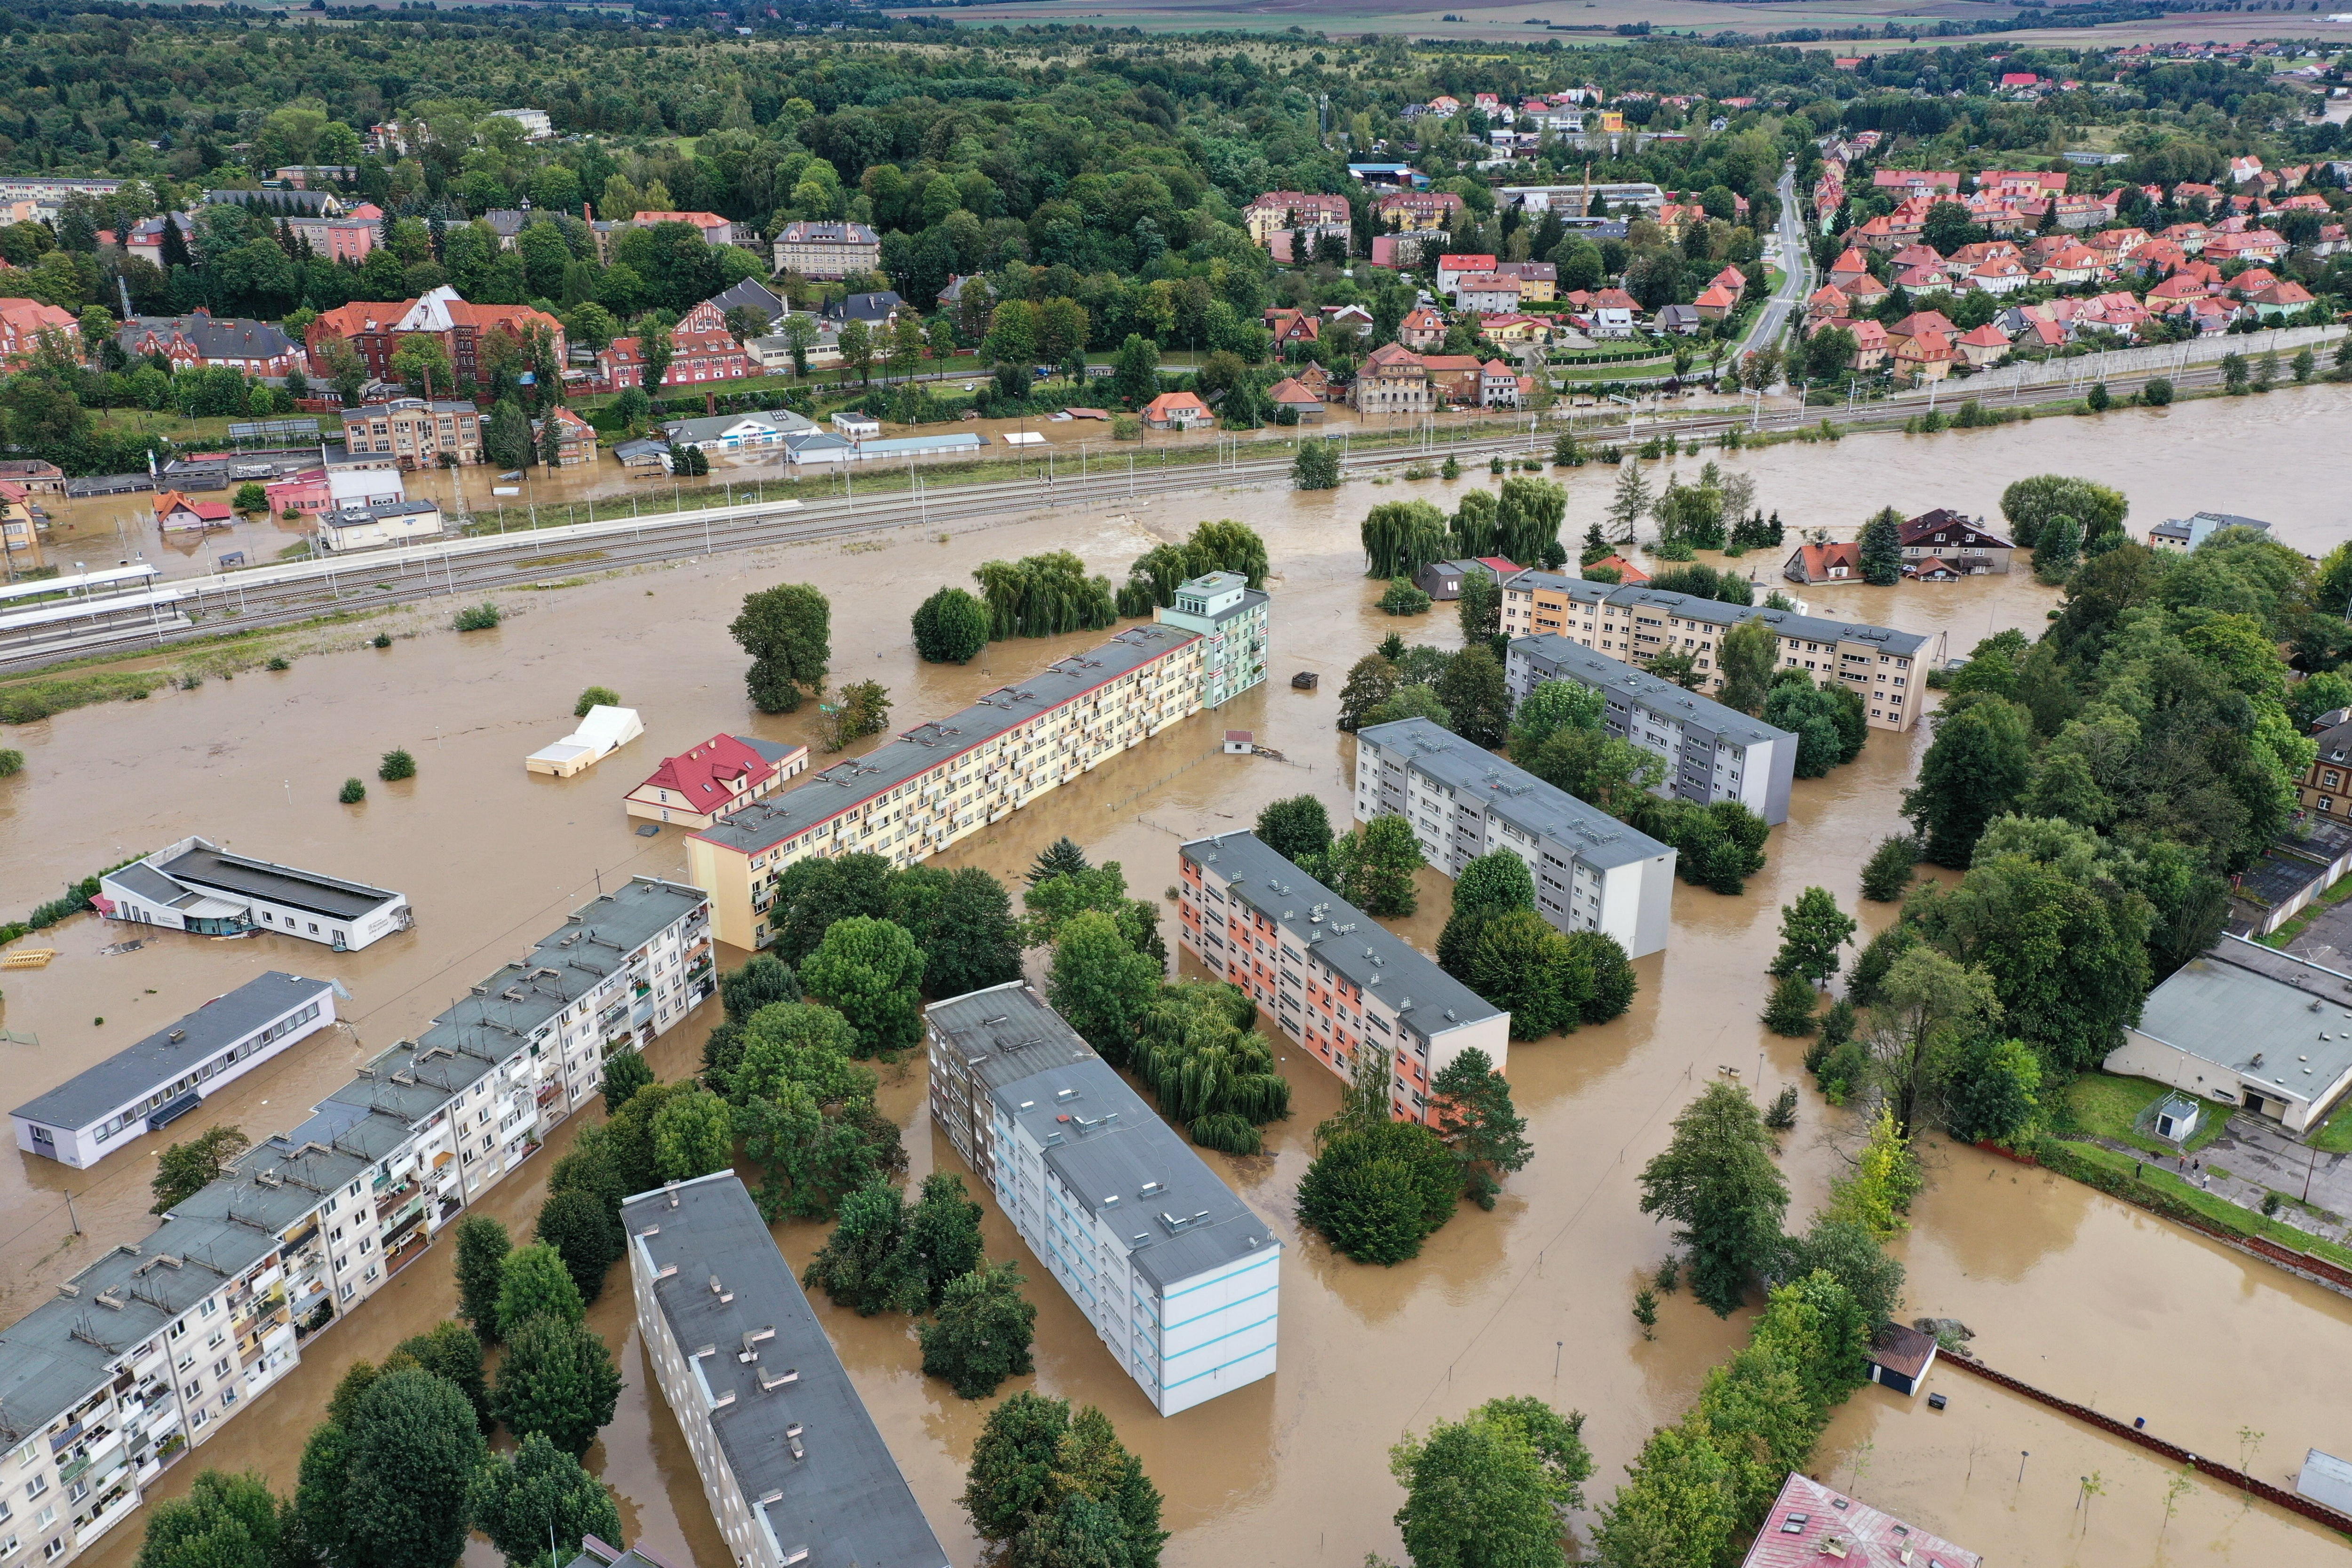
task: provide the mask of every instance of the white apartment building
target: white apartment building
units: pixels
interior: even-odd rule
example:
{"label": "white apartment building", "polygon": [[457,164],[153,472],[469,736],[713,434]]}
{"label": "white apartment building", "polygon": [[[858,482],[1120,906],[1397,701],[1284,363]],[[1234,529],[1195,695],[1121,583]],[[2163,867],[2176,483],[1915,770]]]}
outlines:
{"label": "white apartment building", "polygon": [[88,1168],[150,1131],[160,1129],[199,1107],[203,1099],[335,1022],[336,984],[271,970],[12,1110],[18,1149],[77,1168]]}
{"label": "white apartment building", "polygon": [[222,1177],[171,1209],[148,1238],[103,1255],[0,1335],[0,1443],[15,1448],[0,1464],[0,1543],[38,1548],[45,1568],[68,1563],[139,1503],[144,1488],[300,1360],[302,1342],[374,1293],[473,1199],[535,1152],[548,1131],[592,1096],[609,1052],[650,1041],[714,990],[708,899],[694,888],[642,877],[582,908],[520,961],[496,971],[418,1037],[384,1051],[295,1130],[257,1143]]}
{"label": "white apartment building", "polygon": [[[786,867],[806,857],[870,852],[909,866],[997,821],[1204,707],[1209,686],[1209,640],[1161,610],[1159,622],[1129,627],[1097,648],[1063,658],[1026,679],[993,691],[957,714],[917,725],[871,752],[834,765],[687,838],[688,875],[712,897],[717,937],[736,948],[758,948],[772,939],[766,923],[777,880]],[[1223,645],[1246,655],[1246,637]]]}
{"label": "white apartment building", "polygon": [[934,1003],[927,1011],[933,1106],[975,1173],[987,1182],[1024,1239],[1163,1416],[1172,1415],[1276,1372],[1281,1241],[1174,1131],[1024,981]]}
{"label": "white apartment building", "polygon": [[1779,668],[1805,668],[1820,685],[1838,681],[1862,697],[1870,726],[1904,732],[1913,726],[1926,707],[1927,675],[1945,660],[1946,633],[1915,633],[1758,605],[1741,605],[1638,585],[1623,586],[1529,569],[1505,582],[1500,630],[1512,639],[1551,632],[1625,662],[1643,664],[1663,652],[1691,654],[1705,692],[1721,689],[1719,646],[1725,633],[1744,621],[1759,618],[1773,627],[1779,640]]}
{"label": "white apartment building", "polygon": [[623,1205],[636,1321],[661,1390],[687,1439],[713,1517],[739,1568],[948,1568],[949,1561],[747,1189],[730,1170],[632,1196]]}
{"label": "white apartment building", "polygon": [[1603,723],[1610,732],[1657,755],[1666,763],[1666,773],[1653,793],[1705,805],[1722,800],[1737,801],[1775,826],[1787,819],[1799,737],[1659,677],[1553,633],[1514,639],[1507,651],[1506,677],[1514,707],[1545,680],[1565,680],[1605,694]]}
{"label": "white apartment building", "polygon": [[1359,822],[1391,813],[1406,818],[1429,864],[1453,878],[1477,856],[1506,848],[1525,861],[1535,882],[1539,914],[1561,931],[1595,931],[1613,938],[1630,957],[1640,957],[1666,945],[1677,851],[1425,719],[1414,718],[1360,730],[1354,812]]}
{"label": "white apartment building", "polygon": [[1360,1050],[1374,1050],[1389,1060],[1391,1112],[1401,1120],[1427,1121],[1431,1117],[1430,1084],[1465,1048],[1477,1047],[1500,1069],[1507,1058],[1509,1015],[1476,995],[1424,955],[1245,831],[1193,841],[1180,847],[1179,941],[1218,977],[1232,983],[1258,1003],[1262,1013],[1329,1070],[1352,1082]]}
{"label": "white apartment building", "polygon": [[1202,706],[1213,709],[1244,691],[1263,683],[1265,678],[1270,597],[1261,590],[1250,589],[1243,574],[1220,571],[1179,584],[1171,605],[1157,610],[1159,622],[1199,634],[1202,638]]}
{"label": "white apartment building", "polygon": [[414,923],[406,897],[397,892],[230,853],[201,837],[192,837],[131,864],[103,874],[93,906],[108,918],[210,935],[234,935],[258,929],[320,942],[340,951],[356,951]]}

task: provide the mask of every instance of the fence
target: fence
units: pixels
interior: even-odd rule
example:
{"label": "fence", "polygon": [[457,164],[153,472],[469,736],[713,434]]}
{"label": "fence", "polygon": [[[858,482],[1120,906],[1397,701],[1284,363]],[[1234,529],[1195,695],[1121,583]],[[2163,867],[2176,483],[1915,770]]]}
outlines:
{"label": "fence", "polygon": [[2352,1535],[2352,1517],[2295,1492],[2286,1490],[2097,1411],[2053,1394],[2000,1372],[1969,1356],[1948,1354],[1939,1358],[1943,1364],[1958,1367],[1977,1376],[2125,1440],[2338,1531]]}

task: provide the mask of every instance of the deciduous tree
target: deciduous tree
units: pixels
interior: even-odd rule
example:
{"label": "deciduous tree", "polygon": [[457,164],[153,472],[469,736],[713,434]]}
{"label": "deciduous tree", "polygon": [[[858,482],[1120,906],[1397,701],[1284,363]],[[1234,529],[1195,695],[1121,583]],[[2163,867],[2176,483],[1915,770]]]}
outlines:
{"label": "deciduous tree", "polygon": [[823,941],[798,970],[809,995],[836,1009],[856,1032],[860,1056],[887,1055],[913,1048],[921,1038],[920,998],[923,956],[910,933],[894,921],[860,916],[839,921],[827,930]]}
{"label": "deciduous tree", "polygon": [[741,612],[728,629],[752,660],[745,677],[751,702],[763,713],[791,712],[800,706],[803,689],[821,689],[830,661],[830,609],[825,595],[806,584],[788,584],[746,595]]}
{"label": "deciduous tree", "polygon": [[1780,1224],[1790,1193],[1773,1158],[1774,1142],[1745,1089],[1719,1080],[1709,1084],[1676,1119],[1669,1148],[1648,1162],[1641,1174],[1642,1211],[1676,1222],[1676,1240],[1688,1253],[1694,1294],[1720,1316],[1727,1316],[1741,1303],[1748,1282],[1769,1268],[1780,1246]]}
{"label": "deciduous tree", "polygon": [[948,1282],[937,1308],[937,1321],[924,1325],[919,1333],[924,1373],[944,1379],[965,1399],[979,1399],[991,1395],[1006,1377],[1027,1374],[1033,1368],[1030,1352],[1036,1308],[1019,1293],[1024,1278],[1013,1263],[982,1263]]}
{"label": "deciduous tree", "polygon": [[602,1339],[582,1322],[542,1313],[522,1322],[509,1332],[490,1394],[490,1407],[499,1422],[520,1439],[536,1433],[574,1458],[584,1454],[613,1415],[623,1382]]}
{"label": "deciduous tree", "polygon": [[468,1516],[514,1568],[550,1563],[561,1564],[576,1558],[586,1535],[609,1542],[618,1540],[623,1526],[612,1494],[600,1480],[585,1472],[576,1457],[562,1450],[541,1432],[526,1435],[511,1456],[495,1456],[476,1474],[468,1496]]}

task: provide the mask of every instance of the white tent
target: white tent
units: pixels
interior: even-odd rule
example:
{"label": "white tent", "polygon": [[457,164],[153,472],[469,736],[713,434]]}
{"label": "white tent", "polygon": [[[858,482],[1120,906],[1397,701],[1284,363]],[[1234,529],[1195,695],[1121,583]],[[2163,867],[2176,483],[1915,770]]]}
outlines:
{"label": "white tent", "polygon": [[594,765],[605,756],[643,734],[645,729],[635,709],[599,705],[592,707],[572,734],[527,756],[526,764],[528,771],[568,778]]}

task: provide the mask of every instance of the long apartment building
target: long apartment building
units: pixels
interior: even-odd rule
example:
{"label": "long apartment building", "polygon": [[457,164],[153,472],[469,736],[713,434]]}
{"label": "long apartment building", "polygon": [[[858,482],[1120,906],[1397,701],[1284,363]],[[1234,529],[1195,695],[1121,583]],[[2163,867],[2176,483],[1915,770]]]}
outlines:
{"label": "long apartment building", "polygon": [[1555,633],[1514,638],[1507,650],[1506,678],[1514,706],[1545,680],[1566,680],[1604,694],[1603,723],[1610,732],[1664,759],[1667,771],[1653,793],[1705,805],[1735,800],[1775,826],[1787,818],[1799,740],[1798,736]]}
{"label": "long apartment building", "polygon": [[1720,641],[1731,627],[1749,619],[1763,619],[1778,634],[1778,667],[1805,669],[1820,684],[1841,682],[1863,697],[1869,724],[1885,730],[1909,731],[1924,708],[1927,673],[1945,659],[1946,633],[1915,633],[1760,606],[1737,605],[1674,592],[1588,581],[1531,569],[1506,581],[1500,630],[1511,639],[1550,633],[1627,662],[1643,664],[1662,653],[1691,654],[1706,692],[1721,688]]}
{"label": "long apartment building", "polygon": [[1667,943],[1676,850],[1426,719],[1413,718],[1360,731],[1354,816],[1361,822],[1387,813],[1404,816],[1430,865],[1454,878],[1477,856],[1507,849],[1525,862],[1535,883],[1538,912],[1561,931],[1594,931],[1612,937],[1631,958],[1660,950]]}
{"label": "long apartment building", "polygon": [[926,1012],[932,1112],[1030,1247],[1163,1416],[1172,1415],[1276,1372],[1281,1240],[1024,980],[934,1003]]}
{"label": "long apartment building", "polygon": [[550,1130],[594,1095],[604,1057],[668,1029],[714,988],[708,900],[698,889],[642,877],[582,908],[520,960],[494,972],[419,1036],[384,1051],[295,1130],[257,1143],[224,1175],[173,1208],[146,1239],[107,1252],[0,1335],[0,1543],[51,1568],[72,1561],[142,1500],[143,1489],[299,1363],[305,1340],[374,1293],[473,1200],[534,1153]]}
{"label": "long apartment building", "polygon": [[1264,679],[1265,595],[1255,590],[1202,589],[1207,577],[1181,584],[1178,599],[1195,598],[1203,609],[1176,613],[1216,621],[1221,633],[1208,637],[1162,610],[1159,621],[1129,628],[1096,648],[1063,658],[1021,682],[998,689],[956,714],[918,725],[871,752],[835,764],[687,838],[688,875],[711,896],[719,940],[746,950],[766,945],[775,886],[785,868],[805,857],[881,853],[902,868],[936,854],[1210,704],[1213,675],[1223,671],[1216,689],[1233,696],[1249,658],[1256,658],[1255,680]]}
{"label": "long apartment building", "polygon": [[1391,1111],[1402,1120],[1428,1121],[1432,1114],[1430,1083],[1464,1048],[1477,1047],[1501,1068],[1507,1057],[1509,1014],[1485,1001],[1421,952],[1247,832],[1191,841],[1180,847],[1179,941],[1213,973],[1241,988],[1288,1036],[1340,1079],[1353,1081],[1360,1051],[1370,1049],[1389,1059]]}
{"label": "long apartment building", "polygon": [[684,1433],[714,1519],[739,1568],[948,1568],[949,1560],[744,1184],[730,1170],[629,1197],[623,1205],[636,1321],[662,1392]]}

